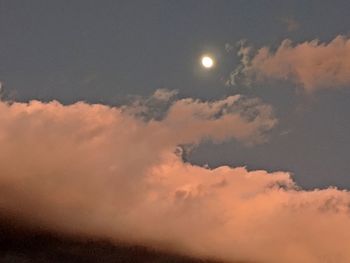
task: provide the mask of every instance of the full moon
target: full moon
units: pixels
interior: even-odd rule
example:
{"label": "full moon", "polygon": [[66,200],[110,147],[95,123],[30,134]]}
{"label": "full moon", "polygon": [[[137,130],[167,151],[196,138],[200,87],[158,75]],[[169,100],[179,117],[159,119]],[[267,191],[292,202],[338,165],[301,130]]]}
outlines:
{"label": "full moon", "polygon": [[203,66],[203,67],[208,68],[208,69],[213,67],[214,63],[213,59],[211,57],[207,56],[203,56],[201,60],[201,62]]}

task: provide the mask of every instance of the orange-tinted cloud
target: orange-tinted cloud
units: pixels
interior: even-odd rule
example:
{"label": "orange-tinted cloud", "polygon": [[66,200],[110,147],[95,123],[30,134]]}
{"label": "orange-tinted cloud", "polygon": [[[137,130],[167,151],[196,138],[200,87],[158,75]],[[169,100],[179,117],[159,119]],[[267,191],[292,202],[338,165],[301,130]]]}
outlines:
{"label": "orange-tinted cloud", "polygon": [[255,100],[234,96],[218,101],[206,102],[190,99],[173,101],[167,112],[161,119],[136,117],[138,110],[130,106],[119,108],[81,103],[65,106],[57,102],[45,103],[34,101],[27,104],[0,102],[0,209],[61,231],[76,232],[120,239],[126,241],[146,243],[156,247],[164,247],[193,255],[217,257],[228,260],[243,260],[255,262],[349,262],[350,226],[349,208],[350,196],[348,192],[331,188],[323,190],[305,191],[299,189],[286,172],[247,171],[244,167],[233,168],[225,166],[209,169],[183,162],[174,149],[180,144],[196,144],[208,139],[216,141],[235,139],[246,143],[264,140],[264,133],[275,125],[276,121],[269,106]]}
{"label": "orange-tinted cloud", "polygon": [[350,87],[350,40],[346,37],[342,36],[338,36],[328,43],[321,43],[317,40],[293,45],[289,39],[283,41],[276,51],[272,51],[267,47],[260,48],[254,56],[250,58],[248,53],[241,54],[243,58],[242,65],[232,74],[231,82],[233,83],[239,79],[250,82],[260,82],[266,79],[289,80],[304,88],[308,93],[318,89],[331,88],[339,88]]}

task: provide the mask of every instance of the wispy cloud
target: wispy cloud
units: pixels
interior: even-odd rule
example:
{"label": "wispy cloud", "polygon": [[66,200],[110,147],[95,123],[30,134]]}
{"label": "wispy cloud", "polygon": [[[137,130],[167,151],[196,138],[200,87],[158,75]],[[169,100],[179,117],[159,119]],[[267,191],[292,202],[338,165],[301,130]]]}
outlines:
{"label": "wispy cloud", "polygon": [[300,23],[292,17],[284,17],[279,20],[284,24],[285,24],[286,27],[289,32],[295,31],[300,28]]}
{"label": "wispy cloud", "polygon": [[276,51],[271,51],[270,47],[263,47],[257,50],[256,54],[252,54],[250,47],[242,45],[239,55],[241,55],[242,59],[241,65],[232,73],[230,83],[235,85],[238,81],[248,84],[255,82],[262,82],[267,79],[286,80],[291,81],[305,89],[308,93],[320,89],[350,88],[350,40],[344,36],[338,36],[328,43],[321,43],[317,40],[293,45],[291,41],[287,39],[283,41]]}

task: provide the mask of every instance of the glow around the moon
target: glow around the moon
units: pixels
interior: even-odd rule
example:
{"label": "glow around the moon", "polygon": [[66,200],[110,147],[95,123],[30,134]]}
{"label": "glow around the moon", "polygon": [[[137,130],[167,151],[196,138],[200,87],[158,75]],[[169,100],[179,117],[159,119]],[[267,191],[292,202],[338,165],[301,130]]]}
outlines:
{"label": "glow around the moon", "polygon": [[214,60],[211,57],[207,56],[203,56],[201,59],[201,63],[203,67],[208,68],[212,68],[214,64]]}

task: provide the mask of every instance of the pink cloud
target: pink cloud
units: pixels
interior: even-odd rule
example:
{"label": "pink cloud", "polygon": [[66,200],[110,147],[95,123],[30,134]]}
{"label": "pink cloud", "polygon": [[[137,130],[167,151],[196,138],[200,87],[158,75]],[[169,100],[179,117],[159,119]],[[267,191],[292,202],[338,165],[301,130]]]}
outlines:
{"label": "pink cloud", "polygon": [[192,255],[207,256],[228,260],[243,260],[255,262],[349,262],[350,226],[349,208],[350,193],[332,188],[323,190],[305,191],[299,190],[287,172],[249,171],[243,167],[222,166],[215,169],[209,169],[186,163],[174,151],[179,144],[197,144],[206,139],[217,141],[234,139],[247,143],[264,141],[264,134],[276,124],[271,108],[257,100],[233,96],[218,101],[206,102],[190,99],[175,100],[161,120],[150,119],[148,121],[135,117],[133,106],[118,107],[81,103],[65,106],[57,102],[45,103],[34,101],[27,103],[12,103],[0,102],[0,210],[61,231],[88,234],[131,242],[137,242]]}
{"label": "pink cloud", "polygon": [[232,74],[232,80],[242,77],[249,81],[256,82],[260,82],[268,79],[289,80],[304,88],[307,92],[311,92],[315,90],[329,88],[339,88],[350,87],[350,40],[343,36],[338,36],[328,43],[321,43],[317,40],[293,45],[291,41],[287,39],[283,41],[276,51],[272,51],[267,47],[261,47],[253,57],[248,58],[249,54],[244,54],[244,61],[239,69]]}

